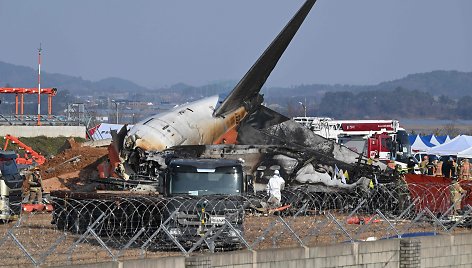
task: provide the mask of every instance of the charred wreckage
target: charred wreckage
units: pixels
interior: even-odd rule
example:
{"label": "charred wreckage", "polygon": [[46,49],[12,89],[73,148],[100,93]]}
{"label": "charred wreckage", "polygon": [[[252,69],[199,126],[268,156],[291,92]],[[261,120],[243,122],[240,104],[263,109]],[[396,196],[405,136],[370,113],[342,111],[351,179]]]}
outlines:
{"label": "charred wreckage", "polygon": [[[292,211],[297,211],[303,203],[303,193],[334,193],[356,196],[363,193],[368,194],[370,185],[374,183],[401,183],[398,173],[393,169],[386,171],[386,165],[380,162],[372,162],[360,154],[315,134],[298,123],[262,105],[263,97],[259,92],[280,58],[316,1],[307,0],[226,98],[221,101],[215,96],[180,106],[168,112],[150,117],[136,124],[128,131],[126,126],[113,136],[113,144],[109,147],[114,150],[119,160],[114,167],[119,178],[112,178],[101,182],[124,185],[131,185],[136,188],[158,191],[153,197],[136,194],[134,198],[139,204],[146,213],[146,221],[140,220],[134,228],[138,230],[141,225],[171,224],[169,231],[177,240],[180,236],[183,242],[189,246],[212,226],[222,225],[231,220],[236,228],[228,230],[223,244],[235,244],[238,236],[243,232],[242,223],[245,211],[257,208],[265,198],[265,186],[275,170],[279,170],[286,183],[284,202],[292,206]],[[67,203],[55,207],[54,221],[59,227],[76,232],[84,232],[87,225],[99,218],[90,207],[104,206],[111,210],[110,214],[117,220],[127,207],[119,194],[96,195],[60,192],[54,194],[60,198],[69,197],[90,200],[91,206],[85,207],[80,216],[85,222],[78,221],[79,214]],[[123,219],[122,228],[134,219]]]}

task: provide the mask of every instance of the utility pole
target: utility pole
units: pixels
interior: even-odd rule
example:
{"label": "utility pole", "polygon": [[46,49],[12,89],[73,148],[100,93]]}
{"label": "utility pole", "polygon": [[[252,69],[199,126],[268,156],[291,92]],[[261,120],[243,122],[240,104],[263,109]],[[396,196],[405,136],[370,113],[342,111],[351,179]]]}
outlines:
{"label": "utility pole", "polygon": [[114,100],[111,101],[115,104],[116,118],[116,124],[119,124],[118,115],[118,103]]}

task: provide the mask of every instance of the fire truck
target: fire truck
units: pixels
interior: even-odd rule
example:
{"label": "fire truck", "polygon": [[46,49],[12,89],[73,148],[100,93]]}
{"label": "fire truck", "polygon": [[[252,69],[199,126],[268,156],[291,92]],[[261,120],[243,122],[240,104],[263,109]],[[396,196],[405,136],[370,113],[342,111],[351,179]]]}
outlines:
{"label": "fire truck", "polygon": [[294,117],[293,120],[308,128],[314,132],[314,133],[343,145],[356,152],[364,154],[365,156],[373,159],[377,158],[382,161],[393,160],[406,163],[411,153],[411,145],[409,144],[408,135],[404,128],[400,127],[399,121],[395,120],[335,120],[331,118],[319,117]]}

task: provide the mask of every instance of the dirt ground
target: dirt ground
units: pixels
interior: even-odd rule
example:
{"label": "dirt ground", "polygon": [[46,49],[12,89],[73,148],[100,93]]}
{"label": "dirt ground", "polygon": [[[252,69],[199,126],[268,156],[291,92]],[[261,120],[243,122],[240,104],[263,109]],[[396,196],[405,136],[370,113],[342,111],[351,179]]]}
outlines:
{"label": "dirt ground", "polygon": [[[244,238],[252,248],[257,250],[275,248],[299,247],[301,242],[306,246],[318,246],[353,241],[375,240],[396,235],[387,223],[382,221],[366,225],[346,224],[346,215],[333,214],[341,226],[345,229],[346,233],[336,224],[324,215],[316,215],[283,218],[290,228],[284,225],[277,216],[267,216],[247,215],[244,226]],[[99,245],[94,237],[89,234],[81,243],[73,244],[79,239],[80,235],[69,232],[64,232],[51,223],[52,214],[37,213],[39,214],[30,214],[22,220],[22,224],[18,228],[13,227],[16,222],[0,225],[0,238],[5,236],[8,230],[12,230],[17,239],[37,261],[47,252],[48,254],[43,266],[58,265],[69,263],[76,264],[92,263],[111,260],[105,249]],[[12,239],[8,239],[3,243],[0,255],[2,259],[0,266],[9,266],[24,267],[32,264]],[[166,251],[147,250],[143,253],[140,249],[142,241],[122,252],[120,260],[153,257],[182,256],[183,254],[177,249]],[[410,232],[436,232],[441,233],[441,229],[434,225],[429,223],[411,225],[410,221],[392,222],[399,233]],[[122,246],[131,240],[133,233],[120,238],[116,237],[112,240],[102,237],[109,248],[116,257],[119,253]],[[451,234],[469,233],[471,229],[465,228],[456,228]],[[209,251],[205,249],[201,251],[197,250],[194,254],[205,253]]]}
{"label": "dirt ground", "polygon": [[106,160],[108,152],[106,147],[99,147],[99,148],[83,146],[71,139],[64,145],[64,150],[53,158],[46,161],[46,163],[40,166],[41,173],[43,180],[43,187],[46,193],[55,190],[75,190],[88,191],[93,190],[94,184],[89,183],[89,179],[97,176],[97,165]]}

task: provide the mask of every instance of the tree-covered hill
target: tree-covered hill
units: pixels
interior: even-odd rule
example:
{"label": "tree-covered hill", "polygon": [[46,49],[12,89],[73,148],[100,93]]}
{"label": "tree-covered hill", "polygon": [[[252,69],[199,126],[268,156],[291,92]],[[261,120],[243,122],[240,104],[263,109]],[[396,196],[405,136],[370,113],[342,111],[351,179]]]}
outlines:
{"label": "tree-covered hill", "polygon": [[[412,74],[402,78],[373,85],[344,85],[302,84],[289,87],[266,87],[262,90],[266,104],[288,116],[295,116],[304,114],[301,102],[305,102],[308,115],[327,116],[338,118],[438,118],[449,119],[453,118],[472,119],[472,72],[446,71],[434,71],[425,73]],[[106,78],[99,81],[92,81],[74,76],[42,72],[42,87],[55,87],[59,89],[53,108],[54,114],[64,110],[66,104],[79,100],[87,100],[88,96],[99,97],[107,99],[117,96],[130,100],[160,103],[165,102],[178,104],[191,101],[213,95],[225,95],[236,85],[237,81],[220,81],[201,86],[195,86],[179,83],[166,88],[150,89],[121,78]],[[37,87],[37,69],[5,63],[0,61],[0,87]],[[4,112],[14,111],[12,103],[14,96],[2,96]],[[27,109],[36,108],[30,105]]]}

